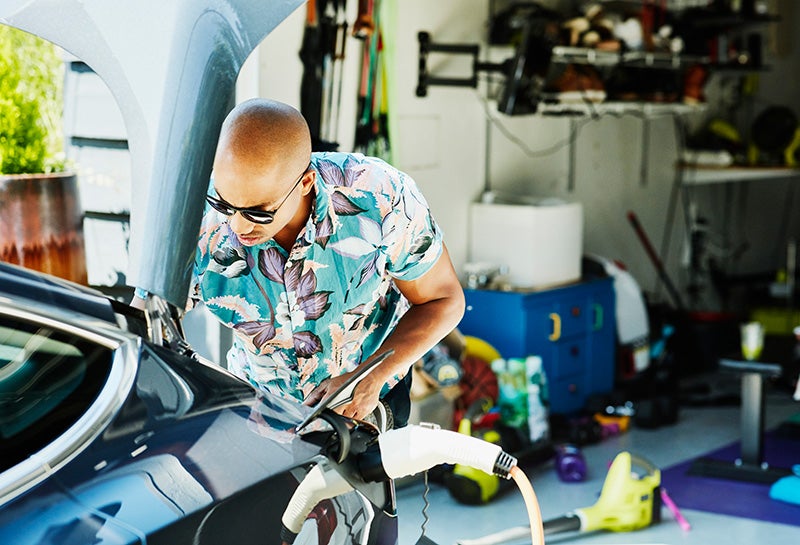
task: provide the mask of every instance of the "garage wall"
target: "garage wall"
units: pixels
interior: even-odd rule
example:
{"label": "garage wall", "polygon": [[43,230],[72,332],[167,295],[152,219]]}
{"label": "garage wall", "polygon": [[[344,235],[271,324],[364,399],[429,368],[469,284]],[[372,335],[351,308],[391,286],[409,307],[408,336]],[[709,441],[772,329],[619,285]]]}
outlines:
{"label": "garage wall", "polygon": [[[649,119],[649,145],[641,145],[645,121],[633,116],[583,118],[573,146],[574,170],[570,170],[570,147],[562,144],[571,132],[570,118],[529,116],[508,117],[496,113],[493,104],[485,104],[485,84],[480,89],[432,87],[425,98],[416,97],[418,49],[416,33],[426,29],[440,43],[483,43],[490,0],[385,0],[395,45],[392,96],[394,163],[417,179],[445,233],[449,249],[459,272],[469,259],[468,209],[487,184],[496,190],[531,196],[554,196],[581,202],[584,209],[584,251],[623,261],[643,288],[658,298],[667,299],[654,270],[624,215],[628,210],[635,211],[656,248],[665,256],[669,273],[675,282],[685,284],[688,279],[684,204],[707,220],[712,244],[742,250],[726,257],[731,272],[745,274],[784,266],[786,238],[800,238],[800,199],[795,188],[800,179],[761,181],[693,187],[679,195],[674,194],[676,139],[672,117],[660,115]],[[306,11],[302,5],[269,36],[246,63],[238,82],[237,101],[254,96],[268,96],[299,106],[299,83],[303,70],[298,56]],[[771,0],[770,12],[782,15],[782,23],[768,27],[765,61],[772,69],[759,75],[759,93],[752,99],[753,114],[770,104],[786,104],[800,116],[800,43],[792,31],[800,26],[800,7],[792,0]],[[130,193],[127,154],[110,161],[85,154],[73,157],[79,164],[84,209],[118,211],[127,209]],[[116,106],[106,87],[85,75],[68,106],[73,115],[66,128],[84,136],[124,136],[124,130],[105,111]],[[343,94],[354,98],[342,104],[339,132],[342,150],[352,149],[361,43],[353,37],[348,41]],[[127,254],[123,235],[118,242],[101,242],[103,265],[91,264],[99,283],[116,281],[116,273],[126,269]],[[464,58],[431,55],[431,71],[439,76],[466,76],[471,70]],[[492,60],[502,60],[510,51],[492,50]],[[348,22],[354,21],[357,2],[350,1]],[[530,152],[558,148],[531,158]],[[714,306],[714,300],[698,302],[698,306]],[[669,203],[677,204],[670,216]]]}
{"label": "garage wall", "polygon": [[[429,31],[436,43],[482,43],[485,51],[485,35],[489,9],[488,0],[407,0],[388,2],[396,41],[393,106],[396,134],[394,163],[417,179],[444,231],[451,255],[459,271],[469,259],[468,220],[469,203],[477,199],[487,183],[494,189],[538,196],[559,196],[585,204],[585,251],[623,260],[646,287],[653,286],[654,273],[625,218],[626,209],[634,208],[655,242],[660,244],[673,174],[670,166],[674,160],[675,148],[670,118],[655,119],[651,125],[652,143],[648,158],[648,180],[645,186],[639,182],[641,152],[636,143],[642,130],[640,120],[629,118],[603,118],[583,126],[576,142],[575,192],[567,192],[569,147],[532,160],[488,121],[490,115],[534,150],[552,147],[570,133],[569,119],[534,116],[508,117],[495,114],[495,106],[484,104],[485,92],[466,88],[431,87],[426,98],[415,97],[418,57],[417,31]],[[260,94],[298,105],[301,68],[296,55],[300,43],[304,14],[299,10],[266,39],[258,53],[261,59]],[[461,56],[430,55],[431,72],[440,76],[468,76],[470,67]],[[351,67],[352,79],[357,79],[357,67]]]}
{"label": "garage wall", "polygon": [[[657,298],[666,297],[653,268],[624,214],[635,211],[675,282],[684,285],[688,282],[685,207],[707,222],[711,249],[735,275],[772,270],[785,265],[786,238],[800,236],[800,221],[796,216],[800,198],[794,188],[799,180],[775,180],[693,187],[679,194],[675,193],[676,134],[672,117],[658,114],[647,121],[630,115],[575,118],[500,115],[492,103],[486,103],[486,84],[478,89],[431,87],[426,98],[416,97],[418,54],[417,32],[425,30],[439,43],[480,43],[482,54],[496,61],[506,59],[512,51],[485,47],[485,36],[490,0],[384,0],[389,43],[393,45],[392,95],[393,163],[417,179],[444,231],[451,255],[459,272],[469,260],[469,203],[477,199],[485,187],[518,195],[561,198],[581,202],[584,210],[584,251],[623,261],[643,288]],[[299,57],[306,8],[302,5],[266,39],[247,61],[239,79],[237,100],[264,95],[298,106],[302,68]],[[800,43],[791,30],[800,27],[800,9],[792,0],[771,0],[769,9],[784,19],[765,30],[765,62],[772,70],[759,74],[758,94],[748,100],[751,117],[770,104],[788,105],[800,116],[800,66]],[[341,150],[351,150],[355,124],[361,41],[349,38],[344,72],[343,97],[339,128]],[[82,194],[98,197],[97,184],[129,194],[128,178],[113,173],[128,168],[126,157],[109,167],[94,158],[80,156]],[[471,70],[467,56],[430,55],[431,72],[439,76],[465,77]],[[79,122],[83,112],[95,113],[107,131],[108,117],[100,114],[96,92],[78,89],[83,100],[72,104]],[[711,78],[708,116],[721,109],[723,103],[713,93],[730,74]],[[124,254],[104,268],[92,265],[92,270],[110,277],[125,269]],[[575,123],[580,125],[572,146],[564,145]],[[350,24],[355,19],[357,2],[348,2]],[[106,209],[108,204],[86,202],[85,209]],[[646,129],[649,136],[646,146],[641,142]],[[108,209],[126,209],[124,202]],[[557,8],[558,0],[545,3]],[[93,107],[80,109],[78,102]],[[715,305],[714,300],[697,304]],[[102,180],[86,170],[101,174]]]}
{"label": "garage wall", "polygon": [[[459,272],[469,260],[468,217],[469,203],[477,199],[486,185],[495,190],[536,197],[554,196],[581,202],[584,209],[584,251],[623,261],[641,286],[656,299],[668,300],[654,268],[625,216],[632,209],[665,262],[672,281],[683,286],[689,281],[686,209],[707,221],[712,248],[734,274],[779,268],[784,258],[786,237],[800,236],[800,228],[790,211],[797,208],[791,182],[777,180],[706,186],[676,191],[675,163],[679,144],[672,115],[651,115],[647,121],[631,115],[576,119],[579,126],[572,150],[564,144],[572,127],[569,117],[509,116],[497,114],[492,104],[484,104],[485,89],[431,87],[426,98],[416,98],[418,47],[416,33],[426,29],[440,43],[483,43],[481,50],[500,61],[510,52],[485,48],[485,28],[490,0],[385,0],[395,42],[392,99],[394,131],[394,163],[417,179],[444,231],[451,255]],[[752,99],[752,115],[770,103],[779,103],[800,111],[800,82],[786,74],[800,74],[800,41],[791,35],[791,28],[800,28],[800,10],[789,0],[773,0],[769,10],[784,17],[780,25],[771,25],[765,35],[765,61],[773,70],[760,74],[758,95]],[[306,8],[299,9],[266,39],[250,63],[248,92],[299,105],[299,82],[302,72],[298,55]],[[357,57],[361,42],[349,40],[344,95],[354,99],[343,104],[341,150],[351,150],[358,70]],[[471,68],[460,56],[430,55],[431,72],[441,76],[466,76]],[[718,304],[708,287],[694,306],[712,307]],[[712,103],[706,113],[686,118],[693,126],[715,111]],[[355,2],[348,3],[352,13],[348,20],[355,18]],[[556,147],[550,154],[534,153]],[[556,8],[558,1],[543,3]],[[729,249],[739,250],[732,258]]]}

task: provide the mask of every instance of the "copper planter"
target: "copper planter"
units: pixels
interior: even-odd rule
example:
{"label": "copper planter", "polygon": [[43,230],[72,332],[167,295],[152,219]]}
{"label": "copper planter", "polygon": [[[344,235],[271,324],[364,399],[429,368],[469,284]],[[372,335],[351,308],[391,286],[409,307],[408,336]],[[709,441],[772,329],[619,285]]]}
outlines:
{"label": "copper planter", "polygon": [[76,175],[72,173],[0,175],[0,260],[53,275],[82,284],[87,284],[87,274],[81,209]]}

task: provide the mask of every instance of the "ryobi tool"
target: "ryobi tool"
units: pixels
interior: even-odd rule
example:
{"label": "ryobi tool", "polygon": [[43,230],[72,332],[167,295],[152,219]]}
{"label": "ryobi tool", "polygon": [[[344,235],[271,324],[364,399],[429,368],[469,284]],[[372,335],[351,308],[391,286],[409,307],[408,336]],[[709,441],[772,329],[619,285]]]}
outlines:
{"label": "ryobi tool", "polygon": [[[451,473],[445,474],[444,481],[449,493],[459,502],[472,505],[478,505],[487,503],[495,497],[500,490],[501,481],[497,475],[487,473],[468,465],[456,464]],[[470,405],[459,424],[458,433],[468,436],[473,436],[472,427],[472,422],[491,409],[493,402],[489,397],[481,397]],[[481,436],[482,440],[495,444],[500,444],[500,436],[498,432],[491,430]]]}
{"label": "ryobi tool", "polygon": [[[641,529],[659,522],[661,518],[660,470],[646,460],[624,451],[616,456],[607,474],[599,499],[594,505],[578,509],[543,523],[544,535],[573,531],[586,532],[601,530],[624,532]],[[496,545],[525,537],[531,530],[527,527],[517,527],[472,540],[459,540],[458,545]],[[632,473],[632,465],[636,465],[647,472],[641,475]]]}

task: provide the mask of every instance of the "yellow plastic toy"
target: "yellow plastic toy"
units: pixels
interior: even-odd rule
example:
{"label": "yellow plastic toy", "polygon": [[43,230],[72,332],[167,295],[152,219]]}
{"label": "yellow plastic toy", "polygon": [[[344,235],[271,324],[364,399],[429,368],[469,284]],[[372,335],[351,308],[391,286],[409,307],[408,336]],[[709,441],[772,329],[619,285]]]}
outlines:
{"label": "yellow plastic toy", "polygon": [[464,337],[465,343],[464,356],[473,356],[490,363],[496,359],[501,358],[501,354],[489,343],[486,341],[477,337],[466,335]]}

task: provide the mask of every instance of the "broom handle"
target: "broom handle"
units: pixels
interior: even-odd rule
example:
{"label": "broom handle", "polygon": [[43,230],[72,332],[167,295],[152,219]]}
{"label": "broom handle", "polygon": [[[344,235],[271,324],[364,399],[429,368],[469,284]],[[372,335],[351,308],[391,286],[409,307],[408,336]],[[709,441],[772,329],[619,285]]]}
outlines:
{"label": "broom handle", "polygon": [[679,293],[669,277],[661,260],[656,253],[643,229],[640,224],[636,215],[633,211],[628,211],[627,216],[650,259],[656,268],[660,279],[663,281],[678,310],[684,310],[684,305]]}

